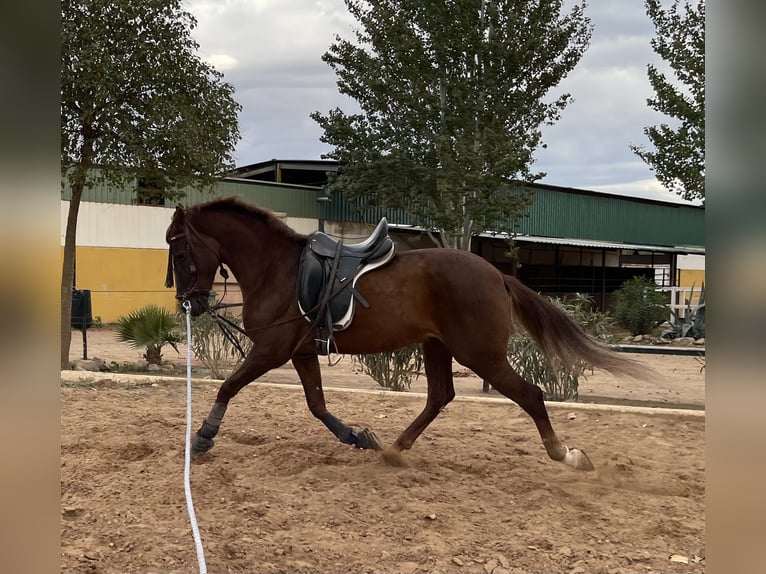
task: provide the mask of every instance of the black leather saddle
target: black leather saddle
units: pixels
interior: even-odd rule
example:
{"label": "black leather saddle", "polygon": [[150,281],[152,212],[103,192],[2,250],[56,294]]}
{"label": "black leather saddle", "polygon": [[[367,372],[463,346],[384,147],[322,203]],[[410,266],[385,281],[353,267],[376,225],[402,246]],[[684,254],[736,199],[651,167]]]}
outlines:
{"label": "black leather saddle", "polygon": [[369,237],[360,243],[346,245],[321,232],[312,234],[301,256],[298,277],[298,303],[307,320],[317,327],[316,352],[323,355],[329,354],[332,346],[332,333],[347,328],[353,319],[356,300],[366,308],[370,305],[356,289],[356,283],[361,276],[388,263],[395,255],[395,243],[388,234],[387,220],[383,218]]}

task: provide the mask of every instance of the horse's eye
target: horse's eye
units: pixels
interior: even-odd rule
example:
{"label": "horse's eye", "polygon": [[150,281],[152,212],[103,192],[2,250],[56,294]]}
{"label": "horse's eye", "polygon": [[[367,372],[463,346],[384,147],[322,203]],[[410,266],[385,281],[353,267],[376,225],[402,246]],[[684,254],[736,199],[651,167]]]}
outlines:
{"label": "horse's eye", "polygon": [[180,251],[176,253],[175,256],[177,260],[182,261],[184,260],[186,256],[185,252],[181,251]]}

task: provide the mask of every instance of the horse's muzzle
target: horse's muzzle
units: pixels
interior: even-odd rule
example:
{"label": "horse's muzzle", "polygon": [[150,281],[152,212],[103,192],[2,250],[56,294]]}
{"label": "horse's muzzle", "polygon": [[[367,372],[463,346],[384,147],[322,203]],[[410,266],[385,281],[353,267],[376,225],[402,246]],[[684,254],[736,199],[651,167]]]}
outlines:
{"label": "horse's muzzle", "polygon": [[176,297],[181,302],[188,301],[191,306],[190,312],[191,316],[196,318],[209,310],[209,296],[204,294],[195,294],[187,297]]}

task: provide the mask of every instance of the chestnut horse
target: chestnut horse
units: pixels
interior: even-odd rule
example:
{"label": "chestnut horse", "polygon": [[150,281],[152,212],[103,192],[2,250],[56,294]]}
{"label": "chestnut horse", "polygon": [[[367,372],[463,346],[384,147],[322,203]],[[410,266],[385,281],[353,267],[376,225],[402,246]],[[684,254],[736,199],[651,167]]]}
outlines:
{"label": "chestnut horse", "polygon": [[[570,364],[577,358],[616,374],[639,376],[638,365],[600,345],[546,298],[528,288],[515,278],[505,275],[479,256],[460,250],[435,248],[400,252],[385,266],[360,278],[355,288],[370,306],[359,306],[349,327],[334,334],[338,354],[362,354],[386,352],[415,343],[422,343],[428,391],[425,408],[382,455],[389,464],[402,464],[401,451],[411,448],[416,439],[455,396],[452,368],[453,357],[518,405],[533,419],[549,457],[581,470],[593,470],[593,465],[583,451],[565,446],[553,431],[540,388],[524,380],[508,362],[506,348],[513,324],[522,324],[548,358]],[[383,449],[382,443],[372,430],[351,427],[331,414],[326,407],[312,325],[300,313],[297,298],[299,260],[310,236],[298,234],[270,212],[235,198],[224,198],[187,208],[177,207],[167,232],[169,255],[167,287],[176,286],[176,299],[189,303],[192,317],[208,311],[209,295],[217,269],[226,264],[235,275],[243,295],[242,321],[254,345],[242,363],[221,385],[214,404],[193,439],[192,451],[196,456],[211,449],[229,402],[242,388],[265,373],[290,361],[299,375],[310,411],[342,442],[360,448]]]}

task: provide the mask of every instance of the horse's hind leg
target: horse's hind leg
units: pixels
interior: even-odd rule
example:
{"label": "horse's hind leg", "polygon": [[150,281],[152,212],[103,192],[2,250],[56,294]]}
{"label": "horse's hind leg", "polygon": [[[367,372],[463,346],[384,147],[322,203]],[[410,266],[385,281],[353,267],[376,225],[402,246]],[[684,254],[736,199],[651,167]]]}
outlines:
{"label": "horse's hind leg", "polygon": [[455,397],[452,369],[452,355],[442,342],[435,339],[431,339],[423,344],[424,363],[426,372],[428,393],[425,407],[418,417],[406,428],[392,446],[384,452],[384,460],[388,463],[394,465],[402,465],[401,450],[410,449],[415,441],[448,403]]}
{"label": "horse's hind leg", "polygon": [[330,431],[342,442],[363,449],[370,449],[379,450],[383,448],[380,440],[374,432],[367,428],[361,429],[347,425],[333,415],[327,410],[322,388],[321,375],[318,358],[316,355],[293,357],[292,362],[300,378],[302,384],[309,409],[314,416],[325,424]]}
{"label": "horse's hind leg", "polygon": [[496,362],[495,366],[490,368],[472,368],[479,376],[488,380],[495,389],[518,404],[532,419],[533,419],[547,452],[551,459],[565,463],[579,470],[594,470],[594,466],[584,452],[578,449],[570,449],[559,440],[552,427],[543,399],[543,393],[540,388],[524,380],[504,358]]}

